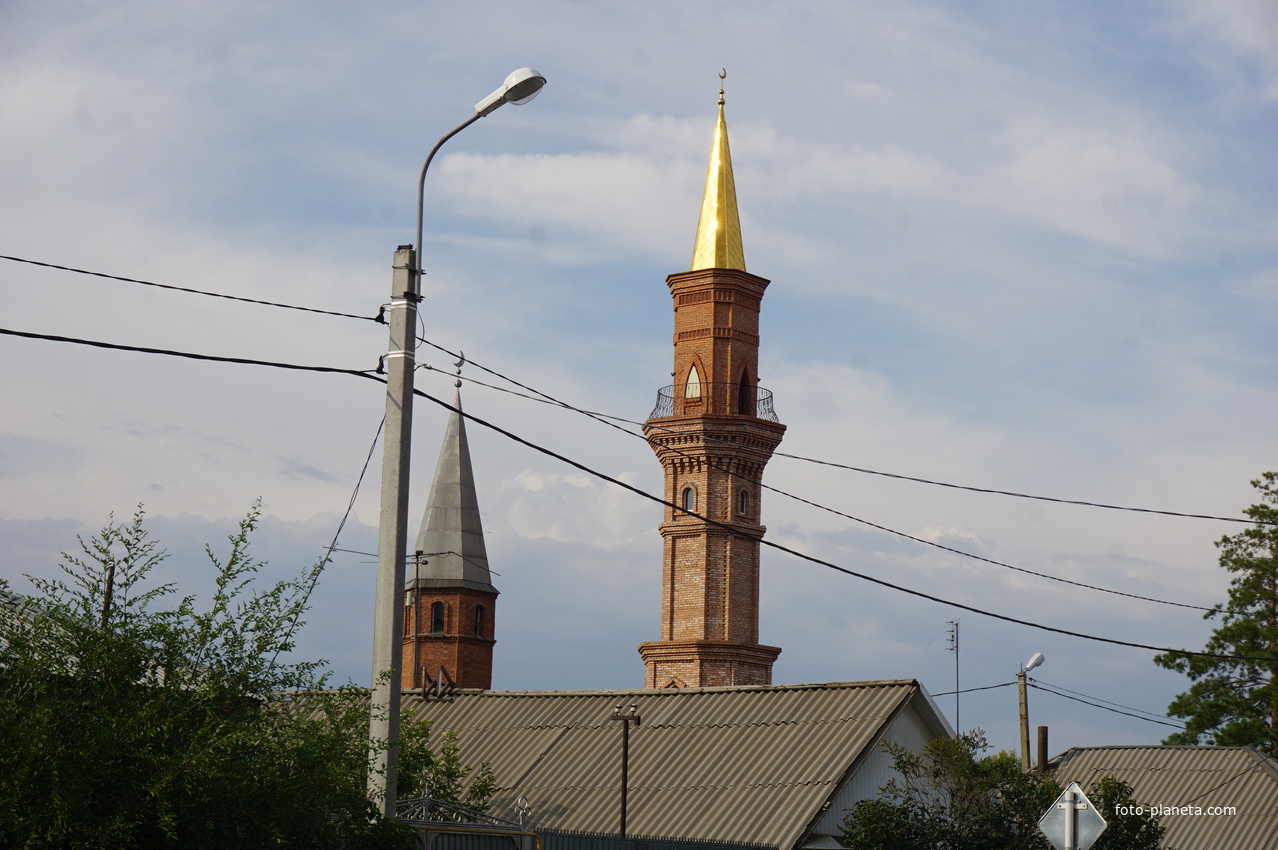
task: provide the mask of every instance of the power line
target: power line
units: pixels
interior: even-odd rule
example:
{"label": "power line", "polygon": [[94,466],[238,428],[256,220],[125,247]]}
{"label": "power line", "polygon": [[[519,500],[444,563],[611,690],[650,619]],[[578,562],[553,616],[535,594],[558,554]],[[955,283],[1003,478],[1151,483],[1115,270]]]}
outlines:
{"label": "power line", "polygon": [[[897,536],[956,555],[1068,585],[1138,600],[1201,611],[1213,611],[1211,607],[1160,599],[1089,584],[1020,567],[968,552],[891,528],[807,499],[755,479],[737,475],[763,489],[880,531]],[[607,420],[631,421],[577,408],[549,396],[544,400],[491,384],[462,376],[453,376],[461,380],[520,397],[561,407],[586,416],[626,434],[646,441],[646,437]],[[686,457],[691,457],[688,453],[672,445],[668,450]],[[423,363],[419,368],[452,375]],[[656,430],[668,431],[672,430],[656,425],[646,425]],[[702,437],[709,442],[725,443],[713,437]]]}
{"label": "power line", "polygon": [[944,692],[931,695],[937,697],[958,694],[964,694],[979,691],[1008,687],[1017,684],[1016,682],[1007,682],[999,684],[965,689],[956,691]]}
{"label": "power line", "polygon": [[[310,573],[309,581],[302,595],[303,606],[313,593],[322,572],[331,561],[333,552],[337,550],[338,539],[353,509],[364,477],[367,471],[385,423],[384,415],[378,426],[344,514],[339,524],[332,540],[323,557]],[[286,636],[281,645],[290,645],[292,636],[300,624],[300,615],[304,608],[298,607],[297,614],[290,622]],[[282,649],[277,649],[271,663],[278,657]]]}
{"label": "power line", "polygon": [[[777,543],[749,535],[732,526],[684,509],[666,500],[530,441],[492,423],[459,409],[421,390],[415,389],[413,393],[513,441],[651,501],[673,509],[734,535],[757,541],[762,545],[850,576],[906,594],[995,619],[1043,631],[1109,644],[1166,653],[1239,661],[1273,661],[1268,658],[1222,654],[1170,648],[1088,634],[1046,625],[988,611],[905,587],[855,571]],[[114,344],[68,337],[21,332],[0,328],[0,334],[85,345],[109,349],[174,356],[190,359],[272,367],[300,371],[311,371],[350,375],[385,383],[385,379],[371,371],[299,365],[279,362],[205,355],[169,350]]]}
{"label": "power line", "polygon": [[1175,722],[1172,717],[1103,699],[1095,696],[1075,691],[1053,683],[1048,683],[1042,680],[1030,678],[1027,682],[1036,682],[1039,684],[1080,697],[1093,700],[1113,706],[1153,716],[1154,717]]}
{"label": "power line", "polygon": [[1148,722],[1184,730],[1184,725],[1154,719],[1103,705],[1055,691],[1037,684],[1029,683],[1030,687],[1097,708]]}
{"label": "power line", "polygon": [[[870,475],[964,491],[1111,510],[1247,524],[1278,525],[1277,523],[1251,519],[1156,509],[1037,495],[1014,491],[965,485],[877,470],[784,452],[775,452],[774,456]],[[382,312],[371,317],[298,305],[268,301],[120,276],[1,254],[0,259],[146,286],[260,305],[384,323]],[[631,419],[586,411],[556,399],[481,364],[470,361],[474,365],[486,372],[543,397],[544,401],[587,415],[606,418],[637,425],[645,424]],[[456,357],[455,353],[420,336],[418,341]],[[510,392],[506,389],[484,384],[496,390]]]}
{"label": "power line", "polygon": [[278,302],[274,302],[162,283],[131,278],[5,255],[0,255],[0,259],[91,276],[163,289],[254,304],[341,317],[373,321],[379,321],[376,317],[358,315]]}
{"label": "power line", "polygon": [[354,508],[362,482],[367,471],[384,427],[386,419],[384,414],[377,429],[354,487],[347,507],[328,548],[325,560],[331,558],[333,552],[338,550],[339,537]]}
{"label": "power line", "polygon": [[[1006,490],[975,487],[881,471],[783,452],[774,452],[774,456],[866,474],[973,492],[1103,509],[1245,524],[1278,525],[1278,523],[1243,518],[1116,505],[1096,502],[1035,495]],[[472,360],[468,359],[467,363],[538,396],[539,398],[468,378],[463,379],[495,390],[542,403],[558,406],[598,420],[611,420],[637,426],[667,429],[623,417],[583,409],[563,401]],[[419,336],[419,341],[453,357],[460,355]],[[707,441],[724,442],[706,437]]]}
{"label": "power line", "polygon": [[1120,511],[1153,514],[1181,518],[1202,519],[1235,523],[1256,524],[1254,520],[1236,517],[1230,517],[1110,504],[1098,502],[1035,495],[1012,491],[963,485],[880,471],[829,461],[776,451],[776,456],[872,475],[953,489],[1055,503]]}
{"label": "power line", "polygon": [[163,355],[203,361],[220,362],[248,365],[258,365],[291,370],[346,374],[379,380],[374,370],[357,370],[334,367],[300,365],[283,362],[199,354],[174,350],[125,345],[56,335],[44,334],[0,328],[0,335],[7,335],[25,338],[76,344],[106,349]]}
{"label": "power line", "polygon": [[1269,658],[1241,656],[1176,649],[1093,635],[1055,627],[992,612],[894,584],[885,580],[869,576],[793,549],[778,543],[749,535],[730,525],[685,509],[666,500],[523,438],[503,428],[457,408],[421,390],[413,389],[415,394],[544,455],[551,457],[590,475],[618,486],[644,498],[680,512],[734,535],[756,541],[762,545],[851,576],[910,595],[996,619],[1044,631],[1105,643],[1166,653],[1231,660],[1273,661]]}

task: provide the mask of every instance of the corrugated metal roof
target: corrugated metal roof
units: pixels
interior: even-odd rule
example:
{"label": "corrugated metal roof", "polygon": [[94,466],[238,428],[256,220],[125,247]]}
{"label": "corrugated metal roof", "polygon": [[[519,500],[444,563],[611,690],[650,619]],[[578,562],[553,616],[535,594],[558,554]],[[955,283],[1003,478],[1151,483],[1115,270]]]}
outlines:
{"label": "corrugated metal roof", "polygon": [[432,736],[457,732],[462,760],[469,764],[490,763],[499,787],[490,813],[513,820],[517,797],[526,796],[531,806],[530,823],[545,828],[613,832],[618,828],[622,729],[612,718],[614,707],[636,705],[643,725],[631,728],[627,829],[632,834],[764,843],[792,848],[855,760],[876,743],[888,723],[921,689],[915,680],[890,681],[749,687],[614,691],[550,691],[536,692],[456,691],[450,701],[405,695],[404,709],[431,723]]}
{"label": "corrugated metal roof", "polygon": [[[1074,748],[1062,755],[1056,778],[1063,784],[1074,780],[1084,789],[1108,775],[1130,784],[1136,804],[1148,807],[1195,807],[1202,814],[1172,813],[1160,818],[1166,829],[1162,846],[1188,850],[1205,847],[1214,850],[1278,850],[1278,772],[1270,759],[1249,747],[1175,746],[1134,746],[1120,747]],[[1215,807],[1235,807],[1235,814],[1208,814]]]}

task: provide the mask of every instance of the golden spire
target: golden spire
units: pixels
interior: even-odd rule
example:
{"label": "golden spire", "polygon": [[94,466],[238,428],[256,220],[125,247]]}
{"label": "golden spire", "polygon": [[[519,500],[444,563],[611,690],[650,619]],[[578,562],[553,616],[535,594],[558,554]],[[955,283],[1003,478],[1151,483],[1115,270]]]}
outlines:
{"label": "golden spire", "polygon": [[744,259],[734,181],[725,118],[722,82],[727,72],[722,70],[718,104],[718,117],[698,225],[691,270],[718,268],[746,270]]}

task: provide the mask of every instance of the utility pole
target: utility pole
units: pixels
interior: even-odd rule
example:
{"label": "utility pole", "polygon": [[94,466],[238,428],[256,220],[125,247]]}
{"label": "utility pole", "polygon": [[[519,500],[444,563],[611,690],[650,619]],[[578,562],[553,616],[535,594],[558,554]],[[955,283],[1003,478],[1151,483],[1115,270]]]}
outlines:
{"label": "utility pole", "polygon": [[400,245],[394,255],[390,310],[390,342],[385,364],[387,378],[386,413],[381,490],[370,719],[370,763],[368,781],[369,795],[387,817],[394,817],[397,794],[397,764],[400,717],[404,595],[409,486],[409,469],[417,319],[418,289],[418,267],[413,245]]}
{"label": "utility pole", "polygon": [[957,619],[947,623],[951,628],[949,638],[949,649],[954,652],[955,670],[955,733],[961,733],[960,714],[959,656],[959,623]]}
{"label": "utility pole", "polygon": [[416,245],[400,245],[394,255],[390,308],[390,340],[385,362],[387,386],[380,512],[370,721],[369,796],[385,817],[394,818],[397,799],[397,763],[402,677],[409,470],[417,321],[421,273],[419,258],[423,244],[424,182],[431,162],[442,145],[465,128],[506,103],[523,104],[535,97],[547,81],[532,68],[523,68],[509,74],[501,86],[477,104],[472,115],[434,144],[422,166],[417,185]]}

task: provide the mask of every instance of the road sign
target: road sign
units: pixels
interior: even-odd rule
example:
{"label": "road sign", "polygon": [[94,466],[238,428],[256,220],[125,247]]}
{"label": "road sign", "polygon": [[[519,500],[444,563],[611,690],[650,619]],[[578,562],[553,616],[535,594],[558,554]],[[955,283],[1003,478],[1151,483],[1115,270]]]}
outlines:
{"label": "road sign", "polygon": [[1045,814],[1039,820],[1039,828],[1057,850],[1088,850],[1106,828],[1107,823],[1075,782],[1071,782]]}

